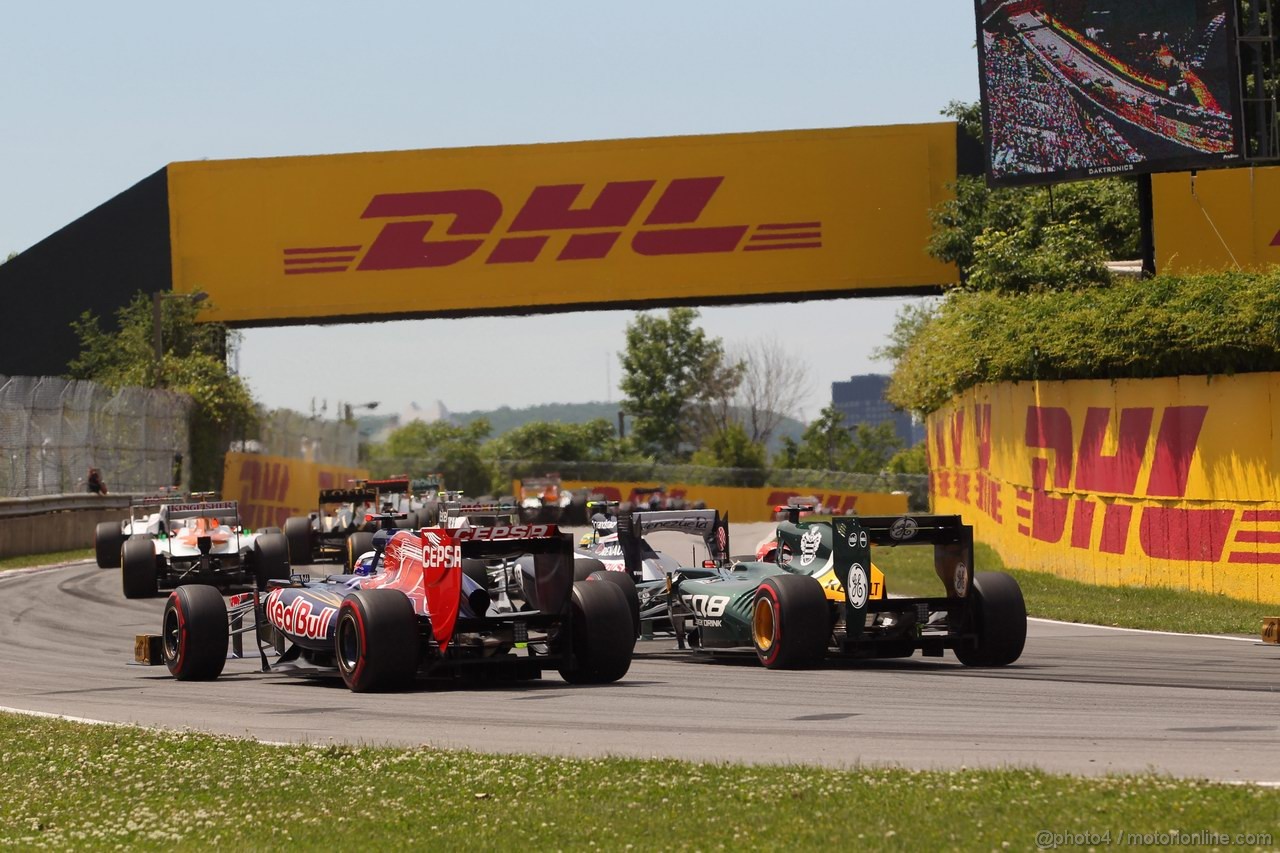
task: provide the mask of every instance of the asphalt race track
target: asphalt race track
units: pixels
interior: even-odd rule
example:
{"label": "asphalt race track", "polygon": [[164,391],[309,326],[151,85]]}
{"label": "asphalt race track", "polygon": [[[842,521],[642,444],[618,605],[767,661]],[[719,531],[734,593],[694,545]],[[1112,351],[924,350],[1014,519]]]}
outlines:
{"label": "asphalt race track", "polygon": [[131,666],[133,635],[158,632],[163,600],[125,601],[117,572],[79,563],[49,570],[0,573],[0,706],[98,720],[210,731],[276,741],[382,743],[581,755],[618,754],[759,762],[798,762],[842,766],[861,762],[922,768],[1014,765],[1085,774],[1153,770],[1174,775],[1271,782],[1280,781],[1280,718],[1275,714],[1280,686],[1280,648],[1248,640],[1163,635],[1035,621],[1022,660],[1004,670],[968,670],[950,657],[848,665],[798,672],[766,671],[752,658],[706,660],[676,653],[671,638],[640,642],[629,676],[611,687],[571,687],[552,674],[539,682],[490,685],[426,684],[404,693],[356,695],[333,681],[260,673],[257,658],[229,661],[223,678],[211,683],[177,683],[162,668]]}

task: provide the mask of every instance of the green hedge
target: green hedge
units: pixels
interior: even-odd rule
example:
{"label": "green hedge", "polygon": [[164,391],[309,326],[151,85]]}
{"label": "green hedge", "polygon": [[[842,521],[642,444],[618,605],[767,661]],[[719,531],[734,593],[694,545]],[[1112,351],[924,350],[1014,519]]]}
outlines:
{"label": "green hedge", "polygon": [[1013,381],[1141,378],[1186,375],[1211,375],[1280,370],[1280,270],[1261,274],[1225,273],[1183,277],[1159,276],[1149,280],[1123,279],[1112,285],[1070,290],[1010,294],[959,289],[949,292],[928,322],[914,326],[909,342],[897,341],[899,354],[888,396],[897,405],[923,414],[936,410],[958,393],[979,384]]}

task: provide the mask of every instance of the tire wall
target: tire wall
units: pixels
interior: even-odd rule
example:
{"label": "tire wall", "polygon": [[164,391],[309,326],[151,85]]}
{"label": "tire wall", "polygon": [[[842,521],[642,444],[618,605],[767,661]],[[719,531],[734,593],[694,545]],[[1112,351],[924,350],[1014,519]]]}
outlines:
{"label": "tire wall", "polygon": [[[757,522],[774,520],[774,506],[786,503],[790,497],[816,496],[820,502],[840,514],[856,512],[867,515],[893,515],[907,513],[908,496],[904,493],[881,493],[816,490],[809,488],[704,486],[691,484],[665,483],[667,496],[674,498],[682,498],[689,502],[704,501],[707,507],[729,514],[732,522]],[[639,506],[645,499],[634,490],[659,486],[658,482],[563,481],[563,489],[584,489],[603,495],[609,500],[629,501]]]}
{"label": "tire wall", "polygon": [[1280,372],[1224,377],[1188,376],[1145,380],[1002,383],[970,389],[927,418],[932,511],[961,514],[975,527],[975,538],[993,547],[1007,564],[1095,584],[1167,587],[1207,592],[1255,601],[1280,602],[1280,437]]}
{"label": "tire wall", "polygon": [[226,455],[222,491],[225,500],[239,500],[242,523],[253,528],[272,526],[282,527],[287,517],[303,515],[315,510],[320,489],[345,487],[353,479],[368,479],[367,470],[268,455],[231,452]]}

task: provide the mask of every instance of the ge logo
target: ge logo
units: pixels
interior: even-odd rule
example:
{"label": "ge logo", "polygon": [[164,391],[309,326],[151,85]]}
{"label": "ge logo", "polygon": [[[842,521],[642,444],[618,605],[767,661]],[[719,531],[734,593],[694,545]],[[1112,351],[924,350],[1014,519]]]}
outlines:
{"label": "ge logo", "polygon": [[866,547],[868,542],[868,538],[865,531],[859,531],[857,532],[851,532],[848,537],[848,545],[851,547]]}
{"label": "ge logo", "polygon": [[902,541],[910,539],[915,536],[917,529],[917,523],[913,518],[904,516],[896,520],[892,525],[889,532],[890,537],[896,541]]}
{"label": "ge logo", "polygon": [[856,609],[861,609],[866,605],[869,591],[866,573],[861,564],[855,563],[850,567],[846,589],[847,597],[850,606]]}

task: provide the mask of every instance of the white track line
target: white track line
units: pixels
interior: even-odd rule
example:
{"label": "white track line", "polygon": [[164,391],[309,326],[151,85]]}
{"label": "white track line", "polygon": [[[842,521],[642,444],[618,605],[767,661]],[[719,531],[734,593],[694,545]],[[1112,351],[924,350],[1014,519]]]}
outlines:
{"label": "white track line", "polygon": [[1261,638],[1210,634],[1203,634],[1127,628],[1121,627],[1097,625],[1090,623],[1080,623],[1036,617],[1027,617],[1029,621],[1102,630],[1179,637],[1188,637],[1246,642],[1261,645]]}

